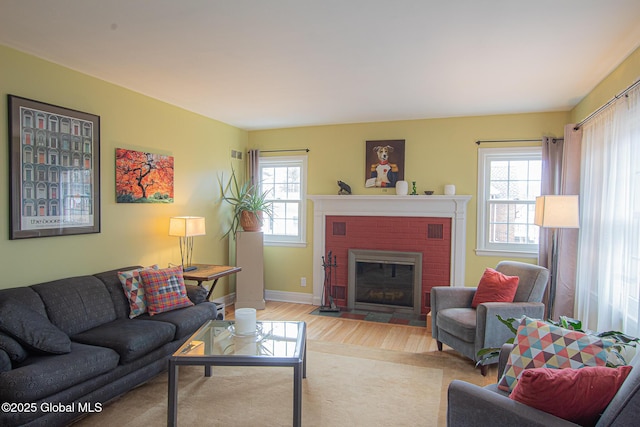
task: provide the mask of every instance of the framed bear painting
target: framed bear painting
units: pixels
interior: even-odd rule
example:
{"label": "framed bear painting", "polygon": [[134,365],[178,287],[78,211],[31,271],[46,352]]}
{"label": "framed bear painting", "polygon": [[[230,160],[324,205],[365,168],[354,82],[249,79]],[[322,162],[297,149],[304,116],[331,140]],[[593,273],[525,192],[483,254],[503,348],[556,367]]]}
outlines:
{"label": "framed bear painting", "polygon": [[395,187],[397,181],[404,180],[405,156],[405,140],[375,140],[373,141],[366,141],[366,150],[365,157],[366,161],[365,168],[365,187],[369,188],[374,187],[382,188]]}

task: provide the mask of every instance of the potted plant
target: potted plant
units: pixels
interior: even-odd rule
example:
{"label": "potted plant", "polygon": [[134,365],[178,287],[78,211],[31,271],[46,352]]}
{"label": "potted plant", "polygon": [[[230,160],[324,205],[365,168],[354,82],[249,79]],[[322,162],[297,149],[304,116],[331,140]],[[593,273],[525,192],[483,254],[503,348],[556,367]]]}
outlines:
{"label": "potted plant", "polygon": [[263,216],[265,213],[270,219],[273,215],[272,208],[272,203],[266,199],[269,191],[260,192],[258,187],[245,181],[241,186],[236,176],[235,171],[232,167],[231,175],[228,181],[224,184],[224,175],[219,180],[222,199],[231,205],[233,210],[233,216],[231,225],[224,236],[232,234],[234,238],[239,226],[245,231],[258,231],[262,228]]}

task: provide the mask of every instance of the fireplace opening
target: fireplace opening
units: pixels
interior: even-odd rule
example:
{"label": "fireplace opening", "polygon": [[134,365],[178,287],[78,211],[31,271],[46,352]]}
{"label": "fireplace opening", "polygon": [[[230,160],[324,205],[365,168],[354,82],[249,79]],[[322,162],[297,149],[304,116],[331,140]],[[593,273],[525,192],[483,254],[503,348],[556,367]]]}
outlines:
{"label": "fireplace opening", "polygon": [[348,308],[353,309],[420,314],[422,275],[422,254],[415,252],[407,252],[351,249],[349,253],[348,272]]}

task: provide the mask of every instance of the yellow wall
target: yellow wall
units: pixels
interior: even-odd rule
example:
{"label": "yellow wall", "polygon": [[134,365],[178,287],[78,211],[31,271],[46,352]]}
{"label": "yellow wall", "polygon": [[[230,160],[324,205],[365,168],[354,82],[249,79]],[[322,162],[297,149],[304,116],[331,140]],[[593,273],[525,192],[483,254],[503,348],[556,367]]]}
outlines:
{"label": "yellow wall", "polygon": [[[0,227],[0,257],[3,273],[0,288],[25,285],[63,277],[90,273],[131,264],[179,263],[178,239],[167,236],[168,218],[175,215],[199,215],[207,218],[207,236],[195,239],[195,257],[198,262],[229,263],[229,242],[220,239],[228,210],[220,205],[216,176],[222,171],[228,173],[231,164],[244,174],[244,163],[230,158],[231,149],[245,151],[247,147],[265,149],[309,148],[309,194],[336,194],[338,178],[349,183],[356,194],[385,194],[383,190],[363,188],[365,140],[406,139],[406,179],[417,181],[418,190],[432,189],[442,195],[444,184],[455,183],[458,194],[471,194],[467,226],[467,284],[474,285],[485,267],[495,265],[499,258],[475,256],[476,231],[477,139],[539,138],[544,135],[561,137],[564,124],[581,120],[640,76],[640,49],[636,51],[570,112],[563,112],[452,118],[309,127],[247,132],[5,47],[0,46],[0,92],[5,101],[0,102],[0,150],[8,153],[6,94],[11,94],[99,115],[101,119],[101,174],[102,232],[98,234],[9,241],[8,227],[9,198],[8,160],[5,155],[0,176],[0,212],[4,212],[4,227]],[[115,204],[114,151],[121,147],[175,156],[175,203],[168,205]],[[313,205],[309,202],[306,248],[265,247],[266,289],[308,293],[312,292]],[[213,297],[219,297],[230,292],[229,281],[222,279]],[[307,288],[299,287],[300,277],[308,277]]]}
{"label": "yellow wall", "polygon": [[593,112],[640,78],[640,47],[632,53],[612,72],[602,81],[584,98],[574,108],[571,112],[572,123],[577,123],[583,120]]}
{"label": "yellow wall", "polygon": [[[222,234],[219,211],[229,212],[220,206],[216,174],[223,170],[228,172],[232,163],[230,149],[246,150],[248,136],[247,132],[34,57],[0,46],[0,92],[2,96],[0,109],[0,151],[4,153],[0,181],[0,211],[3,219],[0,228],[0,262],[2,266],[1,288],[26,285],[74,275],[81,275],[129,265],[158,263],[161,267],[181,262],[177,238],[168,236],[169,217],[179,215],[205,216],[208,235],[195,238],[194,258],[197,262],[228,263],[228,242],[219,238]],[[101,132],[101,181],[102,231],[98,234],[15,240],[9,240],[9,208],[7,103],[6,94],[15,95],[90,113],[100,116]],[[115,148],[126,148],[175,156],[175,202],[171,204],[116,204],[115,199]],[[216,298],[229,292],[228,280],[221,280],[214,294]],[[244,166],[234,159],[234,167],[244,170]]]}
{"label": "yellow wall", "polygon": [[[381,139],[406,139],[406,179],[417,181],[418,190],[432,189],[442,195],[444,183],[455,183],[458,194],[469,194],[473,196],[469,205],[467,226],[466,281],[469,286],[475,285],[485,266],[495,266],[500,258],[475,256],[476,241],[477,145],[472,142],[479,139],[536,138],[543,136],[563,136],[563,124],[579,122],[640,77],[640,48],[638,48],[598,85],[570,112],[470,117],[295,128],[249,132],[249,147],[263,149],[309,148],[309,194],[333,194],[337,192],[336,180],[340,179],[350,184],[355,194],[385,194],[379,189],[367,189],[363,187],[365,141]],[[308,246],[304,249],[269,247],[265,248],[266,288],[311,293],[311,289],[299,287],[300,277],[310,277],[314,261],[312,257],[313,204],[309,201],[307,230]],[[532,259],[520,259],[526,262],[536,262]],[[486,145],[494,148],[499,144]]]}
{"label": "yellow wall", "polygon": [[[454,183],[458,194],[469,194],[473,196],[468,206],[466,265],[466,280],[469,285],[476,285],[485,267],[496,265],[500,258],[475,256],[476,236],[477,151],[476,139],[524,139],[563,135],[563,126],[569,119],[568,112],[506,115],[402,121],[295,128],[249,132],[249,146],[260,150],[308,148],[308,194],[313,195],[338,193],[337,180],[343,180],[351,186],[354,194],[368,194],[393,195],[395,190],[370,189],[364,188],[365,166],[365,140],[406,139],[405,180],[416,181],[418,191],[434,190],[436,194],[443,194],[444,184]],[[313,236],[313,203],[308,203],[307,248],[265,247],[266,285],[267,289],[312,293],[309,283],[306,288],[300,287],[300,276],[310,280],[313,267],[312,241],[319,236]],[[521,261],[536,262],[532,258]]]}

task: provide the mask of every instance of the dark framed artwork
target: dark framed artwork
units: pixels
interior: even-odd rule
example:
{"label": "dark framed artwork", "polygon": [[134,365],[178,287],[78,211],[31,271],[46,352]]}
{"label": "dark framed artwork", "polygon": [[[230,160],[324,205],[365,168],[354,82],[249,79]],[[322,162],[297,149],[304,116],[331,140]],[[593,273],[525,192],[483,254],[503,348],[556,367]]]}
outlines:
{"label": "dark framed artwork", "polygon": [[174,203],[174,158],[170,156],[139,151],[116,148],[116,203]]}
{"label": "dark framed artwork", "polygon": [[10,160],[9,164],[10,180],[10,239],[16,239],[96,233],[100,233],[100,120],[99,116],[8,94]]}
{"label": "dark framed artwork", "polygon": [[366,151],[365,156],[366,160],[365,169],[365,187],[377,187],[381,188],[388,187],[395,187],[397,181],[404,180],[405,158],[405,140],[378,140],[376,141],[366,141]]}

